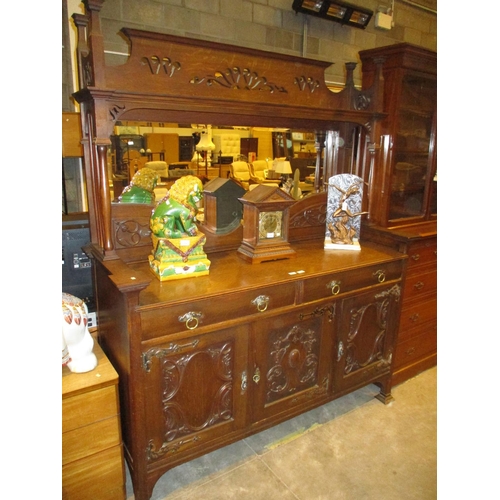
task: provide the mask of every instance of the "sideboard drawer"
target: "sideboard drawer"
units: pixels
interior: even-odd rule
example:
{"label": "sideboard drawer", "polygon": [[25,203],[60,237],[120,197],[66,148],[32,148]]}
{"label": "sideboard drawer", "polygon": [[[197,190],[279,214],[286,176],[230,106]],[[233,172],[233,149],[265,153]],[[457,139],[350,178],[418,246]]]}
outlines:
{"label": "sideboard drawer", "polygon": [[334,273],[304,280],[304,303],[331,297],[362,288],[379,284],[388,281],[400,279],[402,271],[402,261],[391,262],[344,272]]}
{"label": "sideboard drawer", "polygon": [[437,298],[435,297],[428,300],[414,303],[409,306],[403,305],[400,321],[399,338],[403,337],[408,330],[418,327],[430,321],[436,321],[437,313]]}
{"label": "sideboard drawer", "polygon": [[288,283],[280,285],[272,285],[255,290],[235,293],[173,305],[141,310],[141,317],[143,340],[147,340],[170,334],[194,329],[244,317],[258,313],[292,305],[295,303],[295,284]]}
{"label": "sideboard drawer", "polygon": [[408,273],[415,267],[426,264],[431,263],[437,264],[437,243],[435,238],[429,240],[425,240],[420,242],[411,244],[411,245],[408,251]]}
{"label": "sideboard drawer", "polygon": [[430,293],[435,293],[437,289],[437,272],[435,267],[432,263],[418,273],[411,273],[407,275],[404,286],[403,299],[405,301],[420,297]]}
{"label": "sideboard drawer", "polygon": [[408,339],[398,344],[396,348],[393,367],[398,368],[412,362],[413,360],[417,360],[421,357],[436,351],[437,347],[437,330],[436,325],[431,325],[426,332]]}

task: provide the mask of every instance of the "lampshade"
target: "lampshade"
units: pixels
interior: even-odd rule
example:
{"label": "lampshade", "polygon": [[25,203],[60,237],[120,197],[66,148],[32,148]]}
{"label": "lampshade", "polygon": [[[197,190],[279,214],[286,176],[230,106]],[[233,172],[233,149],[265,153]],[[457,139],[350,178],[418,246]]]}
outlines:
{"label": "lampshade", "polygon": [[292,172],[291,165],[289,161],[287,160],[274,160],[273,164],[273,168],[275,172],[282,174],[291,174]]}
{"label": "lampshade", "polygon": [[211,139],[206,131],[201,132],[200,140],[196,146],[196,150],[199,151],[213,151],[215,148],[215,146]]}

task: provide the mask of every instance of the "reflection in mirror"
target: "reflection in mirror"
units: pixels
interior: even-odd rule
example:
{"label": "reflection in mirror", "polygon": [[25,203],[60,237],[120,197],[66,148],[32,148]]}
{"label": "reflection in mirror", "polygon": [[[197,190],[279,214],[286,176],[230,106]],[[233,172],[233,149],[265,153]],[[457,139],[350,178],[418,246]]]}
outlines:
{"label": "reflection in mirror", "polygon": [[[266,178],[279,181],[280,176],[273,172],[273,162],[275,158],[286,158],[290,161],[293,174],[298,170],[302,195],[323,190],[325,179],[340,173],[352,173],[367,180],[369,163],[367,155],[368,134],[364,127],[355,123],[341,122],[335,123],[331,130],[317,134],[312,130],[285,129],[262,127],[218,127],[207,124],[191,124],[136,122],[116,122],[108,154],[108,171],[112,193],[111,199],[116,201],[137,171],[147,165],[160,169],[160,187],[164,187],[181,176],[189,174],[199,176],[204,182],[217,177],[227,178],[231,176],[231,164],[236,161],[243,161],[253,165],[258,160],[260,170],[264,167]],[[202,136],[215,147],[205,149],[197,147]]]}

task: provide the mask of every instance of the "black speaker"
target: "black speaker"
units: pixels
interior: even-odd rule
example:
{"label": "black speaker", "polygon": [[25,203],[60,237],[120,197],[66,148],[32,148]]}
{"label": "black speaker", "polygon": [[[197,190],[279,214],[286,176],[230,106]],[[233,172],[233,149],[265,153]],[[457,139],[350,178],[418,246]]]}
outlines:
{"label": "black speaker", "polygon": [[95,305],[93,289],[93,282],[91,264],[91,260],[84,252],[82,248],[90,242],[90,234],[88,218],[88,214],[79,213],[63,216],[62,225],[62,292],[68,293],[82,299],[87,305],[89,312],[95,312]]}

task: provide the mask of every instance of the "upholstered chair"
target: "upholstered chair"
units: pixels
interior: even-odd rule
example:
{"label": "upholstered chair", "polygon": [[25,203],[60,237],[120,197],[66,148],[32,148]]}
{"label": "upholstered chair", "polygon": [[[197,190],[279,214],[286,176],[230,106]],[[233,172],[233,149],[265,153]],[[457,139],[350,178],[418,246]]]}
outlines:
{"label": "upholstered chair", "polygon": [[277,180],[267,179],[267,172],[269,168],[268,162],[265,160],[254,160],[250,165],[250,177],[253,182],[260,184],[267,184],[279,186],[279,179]]}
{"label": "upholstered chair", "polygon": [[234,180],[242,186],[245,190],[249,190],[250,178],[250,168],[248,163],[243,161],[234,161],[230,166],[230,178]]}
{"label": "upholstered chair", "polygon": [[240,154],[240,135],[236,134],[222,134],[218,135],[214,134],[213,133],[212,140],[215,146],[214,153],[217,157],[221,153],[222,156],[231,156],[235,161]]}

